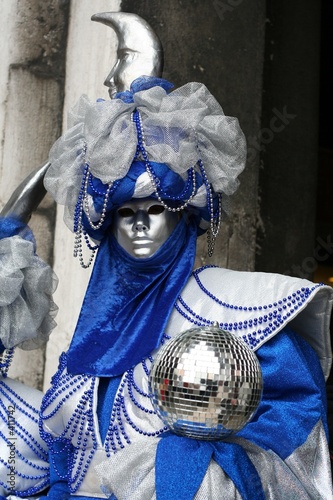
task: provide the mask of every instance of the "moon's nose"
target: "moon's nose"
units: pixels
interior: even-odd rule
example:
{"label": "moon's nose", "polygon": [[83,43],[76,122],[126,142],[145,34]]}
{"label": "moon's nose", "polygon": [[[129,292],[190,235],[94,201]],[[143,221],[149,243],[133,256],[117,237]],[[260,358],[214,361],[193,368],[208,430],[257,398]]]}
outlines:
{"label": "moon's nose", "polygon": [[109,73],[104,82],[104,85],[110,88],[110,87],[114,86],[114,72],[112,68],[112,71]]}

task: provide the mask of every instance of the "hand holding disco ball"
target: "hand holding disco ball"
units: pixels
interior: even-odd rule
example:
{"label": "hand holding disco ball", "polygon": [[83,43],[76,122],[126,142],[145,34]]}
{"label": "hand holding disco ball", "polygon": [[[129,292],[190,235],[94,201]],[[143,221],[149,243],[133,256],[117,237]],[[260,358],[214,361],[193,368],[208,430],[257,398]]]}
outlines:
{"label": "hand holding disco ball", "polygon": [[149,382],[153,405],[163,421],[176,434],[196,439],[209,440],[221,440],[240,430],[251,419],[260,403],[263,383],[261,369],[256,356],[244,342],[228,332],[222,330],[216,325],[208,327],[193,328],[179,334],[164,345],[160,350],[152,366]]}

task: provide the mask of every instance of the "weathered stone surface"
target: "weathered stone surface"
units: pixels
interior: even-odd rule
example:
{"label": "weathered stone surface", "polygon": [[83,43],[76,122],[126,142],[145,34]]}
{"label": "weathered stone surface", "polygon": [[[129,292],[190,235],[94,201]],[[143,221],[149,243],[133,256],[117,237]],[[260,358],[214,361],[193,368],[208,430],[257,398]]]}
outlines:
{"label": "weathered stone surface", "polygon": [[[107,89],[103,84],[116,59],[116,51],[117,43],[115,33],[109,28],[99,23],[89,20],[94,13],[119,10],[119,0],[100,0],[92,2],[88,0],[76,0],[71,3],[71,11],[67,51],[66,84],[64,115],[64,129],[66,129],[66,117],[69,110],[83,93],[93,100],[99,97],[109,99]],[[68,347],[73,333],[91,271],[81,269],[78,261],[73,259],[73,247],[74,239],[73,235],[63,222],[63,212],[62,207],[58,207],[57,219],[55,233],[55,255],[54,265],[55,271],[59,278],[59,284],[55,299],[59,309],[57,320],[58,325],[56,329],[51,335],[46,354],[45,389],[48,385],[51,377],[57,369],[59,355]]]}
{"label": "weathered stone surface", "polygon": [[[4,205],[18,184],[33,170],[47,159],[49,149],[61,130],[63,97],[64,67],[69,1],[53,0],[47,3],[40,0],[1,0],[0,5],[1,15],[0,46],[2,57],[2,62],[0,81],[0,128],[2,132],[0,150],[0,208]],[[54,203],[47,196],[31,220],[31,224],[37,241],[37,248],[39,255],[52,264],[55,209]],[[17,350],[9,374],[32,386],[41,387],[44,373],[44,349],[31,352]]]}

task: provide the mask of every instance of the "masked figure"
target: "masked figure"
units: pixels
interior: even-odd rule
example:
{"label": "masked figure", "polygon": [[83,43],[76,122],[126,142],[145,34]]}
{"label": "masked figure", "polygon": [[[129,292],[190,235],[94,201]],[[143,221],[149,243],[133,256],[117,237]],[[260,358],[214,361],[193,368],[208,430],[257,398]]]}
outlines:
{"label": "masked figure", "polygon": [[[300,498],[332,498],[327,442],[324,375],[329,374],[330,352],[328,325],[332,296],[331,288],[314,284],[306,280],[271,274],[238,272],[207,266],[193,271],[197,236],[208,231],[208,251],[212,252],[221,221],[224,199],[236,190],[246,156],[244,137],[235,118],[225,116],[220,106],[203,84],[191,83],[172,91],[169,82],[156,78],[141,77],[133,82],[130,90],[120,93],[112,100],[92,103],[83,97],[74,110],[71,126],[52,148],[45,184],[58,203],[65,204],[65,220],[76,236],[74,252],[83,267],[89,266],[96,254],[92,275],[69,351],[61,356],[59,368],[42,403],[41,430],[50,452],[51,484],[49,498],[110,498],[138,500],[248,498],[263,499]],[[245,342],[256,354],[262,368],[264,384],[262,400],[252,420],[235,436],[224,441],[208,442],[177,436],[167,429],[153,408],[148,388],[148,377],[152,361],[161,345],[178,333],[196,325],[208,326],[217,321],[222,329],[230,331]],[[86,243],[91,254],[86,259],[83,248]]]}

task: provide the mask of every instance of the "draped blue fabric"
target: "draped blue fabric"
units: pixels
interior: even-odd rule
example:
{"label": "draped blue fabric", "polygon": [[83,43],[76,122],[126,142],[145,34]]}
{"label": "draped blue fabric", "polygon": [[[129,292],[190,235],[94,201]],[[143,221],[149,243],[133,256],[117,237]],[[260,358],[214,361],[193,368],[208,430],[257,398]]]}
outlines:
{"label": "draped blue fabric", "polygon": [[121,380],[121,376],[117,376],[119,377],[105,378],[101,377],[99,380],[98,390],[97,413],[98,420],[99,426],[99,433],[103,442],[104,442],[110,424],[111,414],[115,396],[119,386]]}
{"label": "draped blue fabric", "polygon": [[168,239],[152,257],[145,259],[137,259],[132,257],[123,250],[109,231],[101,243],[75,331],[68,353],[68,371],[73,374],[82,373],[104,377],[111,377],[119,375],[140,362],[159,346],[168,320],[176,299],[191,274],[195,258],[196,240],[196,225],[192,222],[186,224],[185,219],[181,219]]}
{"label": "draped blue fabric", "polygon": [[70,498],[70,493],[67,479],[67,470],[69,457],[68,456],[68,447],[62,442],[53,442],[52,447],[49,451],[50,461],[49,459],[50,467],[50,489],[47,495],[38,497],[41,500],[47,499],[56,500],[65,500]]}
{"label": "draped blue fabric", "polygon": [[[286,327],[256,352],[262,369],[264,386],[262,400],[254,417],[236,436],[244,438],[266,450],[273,450],[281,459],[285,459],[306,441],[311,431],[319,421],[323,422],[327,434],[325,381],[317,355],[303,339]],[[166,432],[158,445],[156,459],[156,491],[158,500],[166,500],[172,498],[178,498],[182,500],[189,500],[193,498],[203,479],[211,459],[216,461],[233,482],[244,500],[261,499],[265,498],[259,476],[243,448],[232,440],[209,442],[192,440]]]}

